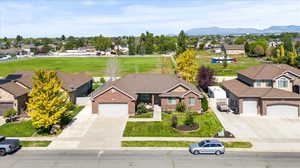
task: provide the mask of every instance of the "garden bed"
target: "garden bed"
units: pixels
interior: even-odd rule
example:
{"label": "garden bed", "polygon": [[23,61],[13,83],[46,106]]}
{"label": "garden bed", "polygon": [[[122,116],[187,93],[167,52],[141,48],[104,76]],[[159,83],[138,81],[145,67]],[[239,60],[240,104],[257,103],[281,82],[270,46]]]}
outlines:
{"label": "garden bed", "polygon": [[130,116],[129,118],[153,118],[153,112],[149,112],[142,114],[138,114],[134,116]]}
{"label": "garden bed", "polygon": [[183,132],[194,132],[198,130],[199,130],[200,126],[199,128],[199,124],[195,123],[190,126],[186,125],[182,125],[176,126],[175,130]]}

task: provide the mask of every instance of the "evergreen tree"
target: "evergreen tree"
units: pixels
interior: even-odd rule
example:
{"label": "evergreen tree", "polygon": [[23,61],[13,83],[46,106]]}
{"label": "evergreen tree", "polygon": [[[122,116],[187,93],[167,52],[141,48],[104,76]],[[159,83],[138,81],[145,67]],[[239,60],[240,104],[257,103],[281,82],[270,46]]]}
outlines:
{"label": "evergreen tree", "polygon": [[128,43],[129,55],[136,55],[137,54],[136,51],[137,50],[136,47],[135,37],[132,36],[128,38]]}
{"label": "evergreen tree", "polygon": [[186,51],[187,49],[187,37],[184,31],[182,30],[179,34],[177,40],[177,44],[176,55],[178,55]]}
{"label": "evergreen tree", "polygon": [[50,131],[53,125],[60,123],[63,116],[68,109],[70,105],[67,91],[62,90],[62,85],[55,72],[51,71],[40,70],[35,72],[35,74],[33,77],[34,81],[32,90],[29,94],[29,102],[27,103],[28,107],[28,115],[31,117],[33,126],[43,131],[48,132]]}

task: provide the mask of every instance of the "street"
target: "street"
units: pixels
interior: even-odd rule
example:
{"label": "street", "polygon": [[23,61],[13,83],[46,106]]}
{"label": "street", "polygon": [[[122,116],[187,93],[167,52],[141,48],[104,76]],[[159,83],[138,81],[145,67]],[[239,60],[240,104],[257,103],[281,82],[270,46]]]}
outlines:
{"label": "street", "polygon": [[274,153],[234,152],[228,152],[224,155],[220,156],[210,155],[199,155],[195,156],[186,151],[107,151],[33,151],[21,150],[14,154],[8,155],[4,157],[0,157],[0,168],[100,168],[132,168],[136,167],[141,168],[197,168],[201,167],[210,168],[219,168],[217,167],[232,168],[300,168],[300,153]]}

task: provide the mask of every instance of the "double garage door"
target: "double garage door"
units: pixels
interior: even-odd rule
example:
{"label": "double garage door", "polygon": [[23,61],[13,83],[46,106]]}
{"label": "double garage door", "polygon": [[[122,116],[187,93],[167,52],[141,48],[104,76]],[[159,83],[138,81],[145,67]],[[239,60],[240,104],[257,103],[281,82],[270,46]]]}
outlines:
{"label": "double garage door", "polygon": [[124,116],[128,116],[128,104],[111,104],[107,103],[109,104],[99,104],[99,114],[103,116],[112,117]]}
{"label": "double garage door", "polygon": [[267,106],[267,116],[269,117],[280,118],[297,119],[299,118],[298,106],[290,105],[269,105],[271,106]]}

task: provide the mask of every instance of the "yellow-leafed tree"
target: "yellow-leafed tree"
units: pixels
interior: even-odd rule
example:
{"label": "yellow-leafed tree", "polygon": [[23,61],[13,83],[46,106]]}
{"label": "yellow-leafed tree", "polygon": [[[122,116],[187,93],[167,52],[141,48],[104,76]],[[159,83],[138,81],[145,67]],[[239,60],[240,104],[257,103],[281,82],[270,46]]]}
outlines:
{"label": "yellow-leafed tree", "polygon": [[33,126],[41,130],[46,131],[50,131],[53,125],[59,124],[63,116],[70,106],[70,102],[68,97],[68,93],[62,89],[62,85],[56,74],[56,72],[52,71],[38,70],[33,77],[34,83],[33,81],[33,86],[31,91],[29,94],[29,102],[27,103],[28,107],[28,115],[31,117]]}
{"label": "yellow-leafed tree", "polygon": [[176,69],[180,76],[185,80],[189,82],[194,83],[196,79],[197,71],[199,67],[199,66],[196,59],[197,52],[194,50],[188,50],[180,54],[176,57]]}

